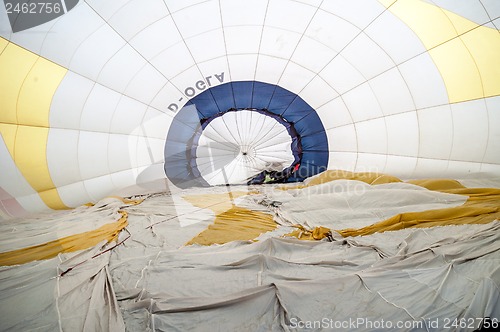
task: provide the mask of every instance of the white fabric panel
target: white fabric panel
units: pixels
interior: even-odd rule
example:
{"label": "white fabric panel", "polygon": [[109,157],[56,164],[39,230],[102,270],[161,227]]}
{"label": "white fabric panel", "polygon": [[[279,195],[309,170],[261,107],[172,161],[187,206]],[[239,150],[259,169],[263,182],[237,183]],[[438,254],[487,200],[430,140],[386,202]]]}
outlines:
{"label": "white fabric panel", "polygon": [[14,162],[10,153],[5,144],[3,137],[0,134],[0,157],[2,170],[0,173],[0,182],[4,190],[8,192],[11,196],[15,197],[25,195],[34,194],[35,192],[33,189],[24,178],[18,168]]}
{"label": "white fabric panel", "polygon": [[500,172],[500,165],[496,164],[487,164],[483,163],[482,165],[481,163],[481,172],[488,173],[489,175],[494,176]]}
{"label": "white fabric panel", "polygon": [[321,78],[316,74],[311,81],[304,87],[300,94],[301,98],[305,100],[312,108],[316,110],[327,103],[338,97],[338,93]]}
{"label": "white fabric panel", "polygon": [[418,121],[416,112],[408,112],[404,113],[385,117],[385,121],[387,129],[387,145],[388,143],[387,151],[389,155],[407,156],[418,157],[419,141],[419,136]]}
{"label": "white fabric panel", "polygon": [[216,30],[210,31],[190,38],[185,40],[186,43],[196,63],[202,62],[207,60],[221,56],[226,55],[226,50],[223,32],[221,28]]}
{"label": "white fabric panel", "polygon": [[[162,167],[163,167],[164,158],[164,154],[165,138],[161,139],[151,138],[153,137],[148,137],[148,146],[152,161],[152,163],[161,163]],[[164,178],[164,172],[163,172],[159,178]]]}
{"label": "white fabric panel", "polygon": [[293,54],[291,60],[303,66],[312,71],[317,72],[324,68],[331,60],[337,53],[328,47],[306,36],[302,37]]}
{"label": "white fabric panel", "polygon": [[[168,12],[164,2],[161,0],[148,0],[145,4],[144,0],[132,0],[122,7],[107,21],[125,40],[129,40],[152,23],[168,15]],[[129,19],[132,17],[134,18],[133,20]]]}
{"label": "white fabric panel", "polygon": [[162,189],[159,191],[169,191],[169,187],[165,178],[165,173],[164,169],[163,162],[159,162],[143,167],[137,169],[138,173],[136,180],[137,185],[143,184],[142,188],[144,188],[150,192],[159,192],[158,188]]}
{"label": "white fabric panel", "polygon": [[[200,88],[196,87],[198,93],[212,86],[214,86],[231,81],[230,73],[227,58],[224,56],[220,56],[220,57],[196,64],[203,77],[206,83],[206,87]],[[187,86],[192,86],[196,84],[194,79],[195,75],[194,74]],[[219,79],[214,75],[224,76]]]}
{"label": "white fabric panel", "polygon": [[51,178],[56,187],[59,187],[79,181],[81,178],[79,167],[78,152],[76,148],[78,145],[79,135],[80,131],[66,129],[50,128],[47,143],[47,162]]}
{"label": "white fabric panel", "polygon": [[390,174],[402,178],[409,178],[413,176],[414,172],[417,162],[417,158],[411,157],[400,156],[388,155],[387,158],[387,162],[384,171],[386,174]]}
{"label": "white fabric panel", "polygon": [[287,60],[270,56],[266,56],[261,53],[258,56],[257,68],[255,78],[255,80],[273,84],[277,83],[282,73],[288,62]]}
{"label": "white fabric panel", "polygon": [[178,104],[179,109],[188,101],[181,91],[171,83],[167,83],[155,96],[150,105],[155,108],[164,112],[174,112],[174,110],[169,110],[168,107],[173,103]]}
{"label": "white fabric panel", "polygon": [[448,159],[451,153],[453,142],[453,126],[450,106],[446,105],[417,111],[419,134],[419,157]]}
{"label": "white fabric panel", "polygon": [[136,153],[132,157],[132,165],[136,165],[136,167],[140,167],[147,166],[153,163],[153,159],[150,153],[150,148],[148,143],[148,139],[145,137],[137,136],[135,137],[130,137],[129,141],[131,149],[135,148],[134,147],[134,143],[136,143]]}
{"label": "white fabric panel", "polygon": [[135,146],[130,146],[130,140],[128,135],[111,134],[113,135],[109,135],[109,141],[107,149],[107,155],[109,171],[113,173],[125,170],[132,168],[131,155],[133,153],[135,153]]}
{"label": "white fabric panel", "polygon": [[500,17],[500,4],[498,1],[494,0],[481,0],[481,3],[485,8],[488,13],[488,14],[491,19],[495,18]]}
{"label": "white fabric panel", "polygon": [[[193,66],[184,71],[174,78],[173,77],[170,81],[178,90],[184,94],[184,98],[183,101],[186,102],[195,95],[199,94],[201,91],[195,89],[194,94],[190,95],[186,95],[186,89],[190,87],[195,88],[196,81],[205,81],[205,77],[200,72],[200,68],[194,65]],[[214,76],[211,80],[211,85],[214,86],[219,84],[219,82]],[[180,99],[174,99],[169,102],[173,102],[182,101]]]}
{"label": "white fabric panel", "polygon": [[354,122],[362,121],[383,116],[382,111],[376,98],[373,91],[368,83],[364,83],[354,89],[349,91],[343,95],[343,99],[352,117]]}
{"label": "white fabric panel", "polygon": [[416,167],[415,168],[414,176],[417,178],[421,178],[440,177],[447,175],[449,161],[447,160],[434,159],[422,158],[418,158]]}
{"label": "white fabric panel", "polygon": [[107,174],[102,176],[101,176],[84,180],[84,185],[89,196],[95,202],[111,194],[117,189],[114,185],[111,179],[111,175]]}
{"label": "white fabric panel", "polygon": [[141,103],[135,100],[122,95],[117,105],[111,121],[110,131],[111,133],[128,134],[132,133],[137,127],[141,124],[144,117],[147,109],[147,105]]}
{"label": "white fabric panel", "polygon": [[341,126],[352,123],[352,119],[348,110],[346,106],[341,98],[336,98],[328,103],[316,109],[316,111],[320,118],[325,129],[325,130]]}
{"label": "white fabric panel", "polygon": [[415,109],[411,94],[410,93],[406,84],[397,68],[393,68],[385,72],[369,81],[369,84],[373,91],[380,105],[382,112],[386,115],[396,114]]}
{"label": "white fabric panel", "polygon": [[[476,23],[479,25],[481,25],[490,20],[481,2],[485,2],[482,0],[432,0],[431,4],[433,4],[452,12],[453,13],[463,17]],[[488,9],[487,3],[483,5]],[[471,2],[475,2],[475,4],[471,6]]]}
{"label": "white fabric panel", "polygon": [[442,78],[438,70],[427,52],[399,65],[399,68],[402,75],[409,88],[415,102],[417,109],[447,104],[448,102],[448,95]]}
{"label": "white fabric panel", "polygon": [[464,174],[472,174],[477,173],[481,171],[481,164],[467,161],[467,162],[460,161],[450,160],[448,164],[448,169],[446,173],[446,176],[450,178],[456,178]]}
{"label": "white fabric panel", "polygon": [[301,35],[297,33],[281,29],[279,29],[267,26],[264,26],[260,48],[260,54],[269,55],[286,59],[289,59],[293,53],[301,37]]}
{"label": "white fabric panel", "polygon": [[500,18],[496,19],[489,23],[485,24],[485,26],[495,29],[500,30]]}
{"label": "white fabric panel", "polygon": [[298,224],[310,229],[321,226],[336,230],[351,228],[355,229],[365,227],[387,219],[401,213],[410,212],[416,212],[460,206],[467,200],[466,196],[449,194],[427,190],[411,184],[403,183],[391,183],[376,185],[370,185],[361,181],[347,180],[337,180],[291,192],[292,198],[281,194],[275,195],[271,192],[265,196],[267,200],[280,202],[276,210],[276,221],[281,225],[289,226]]}
{"label": "white fabric panel", "polygon": [[97,81],[105,86],[112,87],[119,92],[125,91],[129,83],[135,76],[146,64],[146,62],[142,56],[129,45],[125,45],[122,49],[120,49],[116,55],[112,57],[102,70]]}
{"label": "white fabric panel", "polygon": [[332,60],[322,71],[317,74],[321,77],[331,85],[338,93],[342,94],[348,91],[366,81],[366,80],[357,69],[350,64],[343,56],[339,55],[332,59]]}
{"label": "white fabric panel", "polygon": [[488,140],[485,154],[483,160],[483,162],[500,164],[500,153],[497,152],[500,151],[500,96],[485,99],[487,107],[488,117]]}
{"label": "white fabric panel", "polygon": [[259,49],[261,35],[263,28],[262,26],[235,26],[233,27],[225,27],[224,32],[224,38],[228,55],[229,54],[242,54],[246,53],[257,54]]}
{"label": "white fabric panel", "polygon": [[307,69],[292,62],[289,62],[286,67],[278,83],[283,87],[297,94],[304,89],[307,85],[313,78],[316,74],[314,72],[307,70]]}
{"label": "white fabric panel", "polygon": [[356,128],[352,123],[351,125],[342,126],[327,130],[328,140],[330,150],[336,152],[340,151],[345,152],[357,152],[357,143]]}
{"label": "white fabric panel", "polygon": [[171,13],[179,11],[185,8],[197,5],[201,3],[206,2],[206,0],[187,0],[179,2],[180,1],[174,0],[164,0],[164,1],[168,8]]}
{"label": "white fabric panel", "polygon": [[[131,0],[115,0],[111,1],[93,0],[86,0],[84,3],[87,4],[101,16],[106,20],[110,18]],[[79,2],[79,5],[83,3],[81,2]]]}
{"label": "white fabric panel", "polygon": [[[168,48],[179,42],[182,42],[182,38],[171,16],[167,16],[149,25],[138,33],[130,40],[130,44],[137,50],[138,50],[143,57],[149,60]],[[158,36],[168,36],[168,38],[158,38]]]}
{"label": "white fabric panel", "polygon": [[358,142],[358,151],[363,152],[388,154],[387,130],[385,120],[384,118],[379,118],[366,121],[360,122],[355,123],[355,128],[357,136]]}
{"label": "white fabric panel", "polygon": [[312,19],[305,33],[305,35],[310,37],[319,42],[327,46],[336,52],[339,52],[355,38],[360,31],[356,26],[332,13],[327,12],[323,10],[319,10]]}
{"label": "white fabric panel", "polygon": [[[83,2],[79,2],[81,3],[66,14],[58,18],[50,31],[44,40],[40,53],[43,56],[66,68],[70,66],[71,60],[82,44],[101,28],[105,23],[90,7]],[[74,23],[79,21],[79,25]]]}
{"label": "white fabric panel", "polygon": [[43,46],[44,40],[46,36],[51,29],[57,22],[61,17],[38,26],[32,28],[29,32],[25,30],[13,34],[6,11],[5,6],[0,6],[1,23],[6,22],[5,29],[0,31],[0,35],[4,36],[4,37],[18,45],[28,50],[38,54]]}
{"label": "white fabric panel", "polygon": [[452,151],[450,157],[451,160],[456,160],[478,162],[482,162],[485,153],[488,140],[488,114],[484,100],[474,100],[474,101],[452,104],[451,109],[453,128],[453,142]]}
{"label": "white fabric panel", "polygon": [[81,178],[85,180],[109,173],[108,160],[108,148],[109,134],[104,133],[81,131],[80,134],[80,138],[78,142],[78,159],[80,168]]}
{"label": "white fabric panel", "polygon": [[174,77],[181,72],[194,65],[195,63],[191,54],[185,43],[181,41],[170,47],[159,54],[150,60],[154,67],[162,73],[165,77],[169,78]]}
{"label": "white fabric panel", "polygon": [[366,79],[370,79],[394,66],[394,63],[381,46],[372,41],[365,33],[360,33],[341,53]]}
{"label": "white fabric panel", "polygon": [[246,54],[244,55],[230,55],[226,58],[229,64],[229,72],[232,81],[238,81],[253,80],[255,75],[258,57],[257,54]]}
{"label": "white fabric panel", "polygon": [[97,30],[82,42],[77,49],[74,54],[69,65],[69,69],[78,73],[91,79],[96,80],[100,72],[104,66],[123,46],[125,42],[110,26],[105,24]]}
{"label": "white fabric panel", "polygon": [[173,117],[171,112],[167,113],[163,113],[152,108],[148,108],[144,118],[140,126],[140,135],[143,135],[149,138],[156,138],[165,140],[168,129],[172,121]]}
{"label": "white fabric panel", "polygon": [[384,49],[396,64],[399,64],[417,55],[426,51],[426,50],[422,43],[415,33],[401,20],[395,15],[389,11],[386,11],[375,20],[372,24],[368,26],[364,32],[376,43]]}
{"label": "white fabric panel", "polygon": [[388,155],[384,154],[375,154],[359,152],[357,158],[356,165],[353,171],[358,172],[369,172],[384,173],[386,168]]}
{"label": "white fabric panel", "polygon": [[49,116],[49,120],[51,127],[54,127],[70,129],[79,129],[83,109],[86,102],[94,87],[95,83],[92,81],[70,71],[68,71],[61,82],[53,97]]}
{"label": "white fabric panel", "polygon": [[212,120],[203,131],[200,137],[196,153],[196,161],[198,169],[203,177],[209,184],[244,183],[263,169],[273,169],[279,171],[291,165],[293,158],[291,151],[291,140],[286,128],[271,117],[252,111],[227,112],[222,116]]}
{"label": "white fabric panel", "polygon": [[83,204],[82,202],[91,202],[92,199],[87,192],[87,190],[84,185],[83,181],[77,181],[79,182],[74,182],[70,184],[57,188],[59,195],[62,201],[66,206],[71,207],[77,207]]}
{"label": "white fabric panel", "polygon": [[47,206],[43,201],[38,194],[39,193],[35,193],[33,194],[16,197],[17,202],[22,206],[22,208],[29,212],[30,212],[34,213],[47,211]]}
{"label": "white fabric panel", "polygon": [[120,94],[99,84],[96,84],[93,89],[88,98],[82,111],[81,117],[80,128],[81,130],[105,132],[109,132],[112,118],[120,98]]}
{"label": "white fabric panel", "polygon": [[[217,1],[208,1],[189,7],[187,7],[179,11],[174,12],[171,10],[174,21],[184,39],[187,39],[194,36],[214,29],[221,28],[221,24],[220,9]],[[203,25],[199,23],[203,21]],[[170,4],[167,4],[170,8]]]}
{"label": "white fabric panel", "polygon": [[352,23],[360,29],[364,29],[367,26],[379,15],[385,10],[385,7],[381,5],[378,1],[354,0],[347,1],[339,0],[329,0],[323,2],[321,8],[341,17],[347,21]]}
{"label": "white fabric panel", "polygon": [[[157,70],[151,65],[147,64],[140,70],[128,84],[124,94],[140,101],[147,104],[151,103],[153,99],[161,89],[166,85],[167,79]],[[163,105],[164,109],[167,105]]]}
{"label": "white fabric panel", "polygon": [[221,0],[220,2],[223,24],[225,27],[232,26],[251,25],[262,26],[264,22],[265,16],[267,9],[268,0],[255,0],[251,2],[244,0]]}
{"label": "white fabric panel", "polygon": [[271,0],[268,5],[265,21],[265,25],[296,32],[302,34],[312,18],[317,9],[315,7],[294,1],[284,0]]}
{"label": "white fabric panel", "polygon": [[330,156],[328,162],[328,169],[353,170],[354,170],[356,165],[358,153],[348,152],[330,152]]}
{"label": "white fabric panel", "polygon": [[[136,179],[139,173],[137,169],[128,169],[123,171],[111,173],[111,179],[113,183],[116,188],[125,188],[136,185]],[[118,190],[116,194],[120,194],[120,190]]]}

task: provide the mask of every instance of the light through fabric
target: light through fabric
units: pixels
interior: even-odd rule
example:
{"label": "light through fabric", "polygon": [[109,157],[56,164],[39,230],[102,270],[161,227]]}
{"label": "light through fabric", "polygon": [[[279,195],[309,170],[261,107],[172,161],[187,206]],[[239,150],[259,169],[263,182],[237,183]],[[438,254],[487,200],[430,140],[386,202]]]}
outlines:
{"label": "light through fabric", "polygon": [[282,171],[290,167],[297,165],[300,161],[301,150],[300,139],[297,135],[294,126],[282,118],[266,110],[250,109],[231,109],[226,112],[218,114],[209,119],[205,119],[196,135],[198,138],[196,143],[196,155],[191,156],[191,162],[198,170],[203,178],[211,185],[245,183],[263,170]]}

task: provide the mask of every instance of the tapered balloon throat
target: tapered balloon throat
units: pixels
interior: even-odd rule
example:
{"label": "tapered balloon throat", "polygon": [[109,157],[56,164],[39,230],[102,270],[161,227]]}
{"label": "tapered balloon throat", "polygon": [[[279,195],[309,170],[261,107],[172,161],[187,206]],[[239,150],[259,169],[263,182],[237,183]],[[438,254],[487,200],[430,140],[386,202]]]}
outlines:
{"label": "tapered balloon throat", "polygon": [[177,113],[168,135],[165,150],[165,172],[172,182],[181,187],[202,185],[241,184],[256,184],[274,182],[289,182],[300,181],[307,177],[318,173],[322,168],[326,168],[328,157],[328,146],[324,128],[315,110],[295,94],[278,86],[260,82],[248,81],[228,83],[212,88],[193,98]]}

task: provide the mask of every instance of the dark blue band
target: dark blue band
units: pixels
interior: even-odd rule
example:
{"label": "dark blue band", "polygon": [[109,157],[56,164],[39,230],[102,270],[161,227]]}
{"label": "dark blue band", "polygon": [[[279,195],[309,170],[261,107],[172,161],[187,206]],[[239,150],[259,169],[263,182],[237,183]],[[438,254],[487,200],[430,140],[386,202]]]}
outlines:
{"label": "dark blue band", "polygon": [[[167,177],[176,185],[182,188],[193,186],[207,185],[193,162],[193,157],[196,153],[197,139],[209,120],[218,117],[231,110],[246,109],[261,110],[269,115],[273,114],[285,123],[291,124],[295,135],[290,132],[292,140],[294,136],[300,139],[301,150],[300,167],[288,181],[301,181],[308,177],[319,173],[327,168],[329,154],[327,137],[322,123],[316,111],[297,95],[276,85],[253,81],[242,81],[238,82],[230,82],[213,87],[192,98],[175,116],[169,130],[165,146],[165,162],[164,167]],[[295,146],[295,152],[299,151],[299,146]]]}

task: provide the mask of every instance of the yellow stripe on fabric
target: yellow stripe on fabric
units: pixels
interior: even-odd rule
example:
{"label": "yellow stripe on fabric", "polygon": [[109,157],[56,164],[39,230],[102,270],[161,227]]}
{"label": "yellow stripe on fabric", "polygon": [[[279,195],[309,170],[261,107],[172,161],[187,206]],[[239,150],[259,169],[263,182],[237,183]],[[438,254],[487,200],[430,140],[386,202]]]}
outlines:
{"label": "yellow stripe on fabric", "polygon": [[500,39],[500,35],[496,29],[483,26],[479,26],[475,23],[463,17],[439,7],[419,0],[399,0],[391,5],[392,1],[384,0],[378,0],[383,4],[394,14],[410,27],[420,39],[425,46],[441,74],[447,90],[450,103],[456,103],[486,97],[500,95]]}
{"label": "yellow stripe on fabric", "polygon": [[105,240],[111,242],[116,240],[120,231],[126,227],[128,223],[127,218],[127,213],[120,210],[121,218],[115,222],[106,224],[95,230],[73,235],[46,243],[30,247],[7,252],[0,253],[0,266],[6,266],[24,264],[33,261],[53,258],[60,253],[68,253],[86,249],[96,245]]}
{"label": "yellow stripe on fabric", "polygon": [[[398,230],[408,228],[423,228],[439,226],[473,224],[483,224],[491,222],[500,218],[500,189],[483,188],[484,191],[478,195],[483,198],[473,197],[469,198],[462,206],[442,209],[431,210],[419,212],[412,212],[399,214],[383,221],[369,226],[358,229],[346,229],[336,231],[345,237],[350,236],[370,235],[374,233],[381,232]],[[467,195],[467,191],[464,191],[460,194]]]}
{"label": "yellow stripe on fabric", "polygon": [[[369,235],[379,232],[392,231],[408,228],[423,228],[439,226],[471,224],[482,224],[491,222],[500,218],[500,189],[494,188],[466,188],[458,181],[451,179],[419,179],[405,182],[426,188],[426,189],[445,193],[463,195],[469,197],[462,206],[416,212],[408,212],[399,214],[380,222],[357,229],[349,228],[335,231],[345,237]],[[396,178],[375,173],[353,173],[345,171],[326,171],[313,180],[309,185],[315,185],[341,179],[344,174],[344,179],[359,180],[371,184],[377,179],[390,179],[394,183]],[[318,227],[308,231],[298,224],[294,231],[284,236],[292,236],[304,240],[320,240],[328,236],[330,229],[323,227]]]}
{"label": "yellow stripe on fabric", "polygon": [[17,125],[8,124],[2,123],[0,123],[0,134],[2,137],[7,148],[11,154],[12,156],[15,146],[15,139],[18,127]]}
{"label": "yellow stripe on fabric", "polygon": [[194,195],[182,197],[187,201],[197,207],[209,209],[217,213],[213,224],[186,243],[186,245],[197,244],[203,245],[222,244],[232,241],[241,240],[253,240],[261,234],[275,229],[277,225],[274,221],[272,215],[258,211],[254,211],[244,208],[235,206],[232,202],[234,198],[240,197],[252,193],[246,192],[230,192],[232,193],[218,194]]}
{"label": "yellow stripe on fabric", "polygon": [[[68,208],[62,201],[52,180],[47,161],[47,142],[49,127],[49,116],[52,99],[54,94],[68,70],[0,37],[0,44],[7,43],[4,50],[0,55],[0,112],[0,132],[18,169],[33,189],[38,192],[41,198],[47,206],[53,209],[61,209]],[[8,125],[15,125],[16,129]]]}

